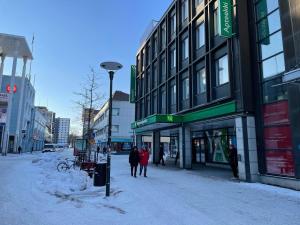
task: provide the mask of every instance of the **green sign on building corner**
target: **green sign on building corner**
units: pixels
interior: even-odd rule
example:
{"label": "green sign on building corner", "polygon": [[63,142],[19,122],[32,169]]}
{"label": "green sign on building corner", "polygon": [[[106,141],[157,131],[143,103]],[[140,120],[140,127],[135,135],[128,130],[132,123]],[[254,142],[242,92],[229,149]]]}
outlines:
{"label": "green sign on building corner", "polygon": [[136,85],[136,67],[137,66],[133,65],[131,67],[131,78],[130,76],[131,81],[130,94],[130,103],[135,103]]}
{"label": "green sign on building corner", "polygon": [[219,27],[219,35],[225,37],[231,37],[233,34],[233,7],[232,0],[218,0],[218,7],[219,13],[218,11]]}

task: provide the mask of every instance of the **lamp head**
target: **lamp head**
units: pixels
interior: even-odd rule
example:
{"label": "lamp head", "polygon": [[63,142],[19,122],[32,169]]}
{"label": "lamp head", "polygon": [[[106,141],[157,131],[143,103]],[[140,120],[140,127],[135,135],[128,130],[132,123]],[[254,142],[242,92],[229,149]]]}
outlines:
{"label": "lamp head", "polygon": [[116,71],[122,68],[123,67],[120,63],[114,62],[104,62],[100,64],[101,68],[102,68],[108,71]]}

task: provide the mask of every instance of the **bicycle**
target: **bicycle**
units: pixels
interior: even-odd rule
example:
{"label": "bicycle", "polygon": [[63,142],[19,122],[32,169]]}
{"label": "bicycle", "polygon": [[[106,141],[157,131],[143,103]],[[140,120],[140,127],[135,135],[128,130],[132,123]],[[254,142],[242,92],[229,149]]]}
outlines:
{"label": "bicycle", "polygon": [[65,172],[70,169],[72,168],[75,169],[76,165],[76,160],[72,160],[67,158],[65,160],[58,163],[57,166],[57,170],[60,172]]}

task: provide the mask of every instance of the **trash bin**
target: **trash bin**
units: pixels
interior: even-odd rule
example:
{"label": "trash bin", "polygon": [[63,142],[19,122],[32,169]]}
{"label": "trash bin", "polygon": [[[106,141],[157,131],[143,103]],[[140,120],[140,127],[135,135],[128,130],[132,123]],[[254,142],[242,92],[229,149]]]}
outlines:
{"label": "trash bin", "polygon": [[94,186],[105,186],[106,182],[106,169],[107,163],[97,163],[94,170]]}

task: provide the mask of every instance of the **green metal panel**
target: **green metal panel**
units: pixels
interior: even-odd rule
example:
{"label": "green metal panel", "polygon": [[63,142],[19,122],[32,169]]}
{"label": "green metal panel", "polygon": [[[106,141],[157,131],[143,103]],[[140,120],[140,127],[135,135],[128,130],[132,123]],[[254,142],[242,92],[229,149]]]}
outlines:
{"label": "green metal panel", "polygon": [[131,124],[131,128],[134,129],[138,128],[157,123],[187,123],[211,118],[228,114],[233,113],[236,111],[236,105],[235,100],[231,102],[227,103],[205,109],[200,110],[195,112],[188,113],[183,115],[152,115],[140,121],[137,121]]}
{"label": "green metal panel", "polygon": [[184,115],[182,123],[186,123],[201,120],[224,115],[228,114],[233,113],[236,111],[236,105],[234,101],[231,102],[216,106],[205,109],[190,113]]}

